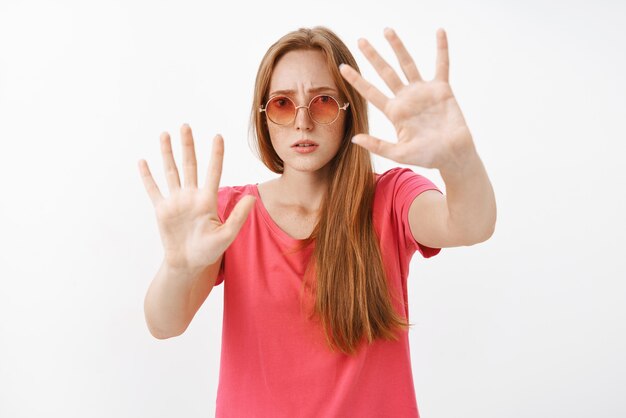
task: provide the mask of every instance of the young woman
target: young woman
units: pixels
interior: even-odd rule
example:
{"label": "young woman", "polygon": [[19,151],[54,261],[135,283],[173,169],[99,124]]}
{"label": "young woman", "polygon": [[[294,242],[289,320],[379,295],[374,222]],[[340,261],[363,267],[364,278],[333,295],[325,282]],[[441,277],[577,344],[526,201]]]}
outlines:
{"label": "young woman", "polygon": [[[161,147],[170,196],[165,199],[158,189],[144,160],[139,161],[140,176],[155,207],[165,258],[145,297],[147,327],[157,339],[181,335],[214,286],[225,283],[222,347],[216,417],[419,417],[409,359],[407,281],[409,263],[416,250],[425,258],[438,254],[442,248],[475,244],[487,240],[495,229],[496,211],[494,192],[448,81],[447,39],[444,30],[437,31],[437,70],[433,81],[425,81],[394,30],[384,30],[409,83],[405,83],[365,39],[358,46],[396,97],[390,99],[362,78],[350,50],[330,29],[318,27],[290,32],[270,47],[258,68],[250,123],[261,161],[279,177],[264,183],[219,187],[224,149],[222,137],[215,136],[207,182],[198,189],[194,143],[189,125],[181,128],[185,185],[181,186],[168,134],[161,135]],[[381,174],[373,172],[370,151],[403,164],[439,169],[446,186],[446,196],[429,180],[407,168],[396,167]],[[367,100],[385,113],[397,130],[397,141],[391,144],[368,135]]]}

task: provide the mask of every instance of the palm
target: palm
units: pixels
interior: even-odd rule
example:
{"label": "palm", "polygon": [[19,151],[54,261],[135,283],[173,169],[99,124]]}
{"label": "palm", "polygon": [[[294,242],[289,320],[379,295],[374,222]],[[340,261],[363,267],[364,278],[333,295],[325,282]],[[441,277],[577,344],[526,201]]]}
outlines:
{"label": "palm", "polygon": [[447,42],[443,31],[438,32],[438,49],[437,72],[435,79],[427,82],[422,79],[412,59],[397,36],[393,31],[387,31],[387,36],[399,59],[403,70],[409,82],[406,85],[366,40],[361,40],[359,45],[369,60],[396,96],[389,99],[375,87],[365,80],[353,69],[348,66],[342,66],[342,74],[357,91],[382,111],[394,125],[397,135],[397,144],[383,141],[366,134],[356,135],[357,143],[375,153],[401,163],[431,168],[440,168],[451,163],[472,146],[471,135],[448,81],[448,69]]}
{"label": "palm", "polygon": [[181,189],[178,193],[174,194],[168,199],[161,201],[155,209],[160,233],[166,258],[170,265],[182,267],[193,266],[200,266],[204,264],[212,264],[216,259],[207,258],[207,254],[221,254],[225,250],[223,240],[217,238],[213,232],[223,225],[216,213],[212,211],[208,200],[201,190],[195,189]]}
{"label": "palm", "polygon": [[161,148],[170,195],[166,199],[161,193],[153,178],[145,161],[141,160],[139,164],[140,173],[146,189],[155,209],[166,262],[173,267],[195,270],[199,270],[216,262],[236,237],[254,204],[255,198],[248,195],[239,201],[223,224],[218,215],[218,191],[222,168],[224,150],[223,139],[219,135],[214,138],[211,162],[205,185],[201,189],[197,185],[197,165],[192,134],[189,125],[183,125],[181,132],[183,148],[183,168],[185,176],[184,188],[181,185],[178,171],[173,157],[169,135],[165,132],[161,138]]}

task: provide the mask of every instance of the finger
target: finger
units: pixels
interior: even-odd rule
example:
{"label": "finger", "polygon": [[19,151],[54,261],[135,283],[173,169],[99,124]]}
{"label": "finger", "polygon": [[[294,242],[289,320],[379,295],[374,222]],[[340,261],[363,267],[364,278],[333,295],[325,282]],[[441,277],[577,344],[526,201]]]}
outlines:
{"label": "finger", "polygon": [[402,42],[394,30],[390,28],[386,28],[384,32],[386,38],[391,45],[399,61],[401,67],[408,81],[412,82],[423,81],[415,63]]}
{"label": "finger", "polygon": [[384,112],[384,108],[389,100],[386,96],[375,87],[361,77],[359,73],[347,64],[341,64],[339,69],[343,77],[365,98],[373,104],[379,109]]}
{"label": "finger", "polygon": [[256,199],[254,196],[248,195],[239,200],[239,201],[235,206],[229,216],[224,223],[219,233],[222,234],[222,238],[227,242],[226,246],[229,246],[233,242],[247,218],[251,210],[255,206]]}
{"label": "finger", "polygon": [[436,70],[436,74],[435,79],[447,82],[449,82],[449,57],[448,48],[447,35],[444,29],[440,28],[437,32],[437,53]]}
{"label": "finger", "polygon": [[159,204],[160,201],[164,199],[157,185],[152,176],[146,161],[142,159],[138,161],[138,166],[145,190],[146,190],[152,202],[155,207]]}
{"label": "finger", "polygon": [[352,137],[352,142],[356,144],[361,146],[369,151],[381,156],[395,161],[397,159],[396,156],[397,151],[396,150],[397,144],[396,144],[381,140],[377,138],[367,134],[359,134]]}
{"label": "finger", "polygon": [[163,161],[165,175],[170,193],[180,189],[180,181],[177,167],[176,166],[172,152],[171,142],[169,134],[166,132],[161,133],[161,150]]}
{"label": "finger", "polygon": [[369,61],[394,94],[395,94],[405,85],[398,76],[396,72],[380,55],[366,39],[361,38],[358,42],[359,47]]}
{"label": "finger", "polygon": [[183,124],[180,130],[183,155],[183,170],[184,174],[185,188],[191,187],[192,188],[197,188],[197,164],[194,143],[191,129],[188,124]]}
{"label": "finger", "polygon": [[217,212],[218,193],[222,170],[224,150],[224,145],[222,136],[218,134],[214,137],[211,152],[211,158],[206,180],[204,186],[204,190],[209,194],[209,211]]}

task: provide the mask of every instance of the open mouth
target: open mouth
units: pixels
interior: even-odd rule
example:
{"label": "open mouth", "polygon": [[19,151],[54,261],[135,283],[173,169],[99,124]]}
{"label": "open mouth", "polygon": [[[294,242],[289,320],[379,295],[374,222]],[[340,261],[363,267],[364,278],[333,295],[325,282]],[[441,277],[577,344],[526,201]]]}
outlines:
{"label": "open mouth", "polygon": [[293,146],[292,147],[296,152],[301,153],[309,153],[315,151],[318,147],[318,145],[310,144],[301,144]]}

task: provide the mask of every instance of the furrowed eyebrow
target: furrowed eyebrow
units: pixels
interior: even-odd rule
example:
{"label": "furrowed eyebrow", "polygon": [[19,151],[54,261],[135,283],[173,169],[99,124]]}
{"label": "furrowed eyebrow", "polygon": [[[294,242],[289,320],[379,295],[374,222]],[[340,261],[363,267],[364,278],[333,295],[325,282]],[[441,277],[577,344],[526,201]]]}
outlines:
{"label": "furrowed eyebrow", "polygon": [[[319,87],[308,89],[307,92],[310,93],[328,92],[332,92],[337,93],[337,90],[331,87],[321,86],[323,87]],[[277,90],[271,93],[270,92],[270,96],[281,95],[286,95],[293,94],[296,92],[293,90]]]}

